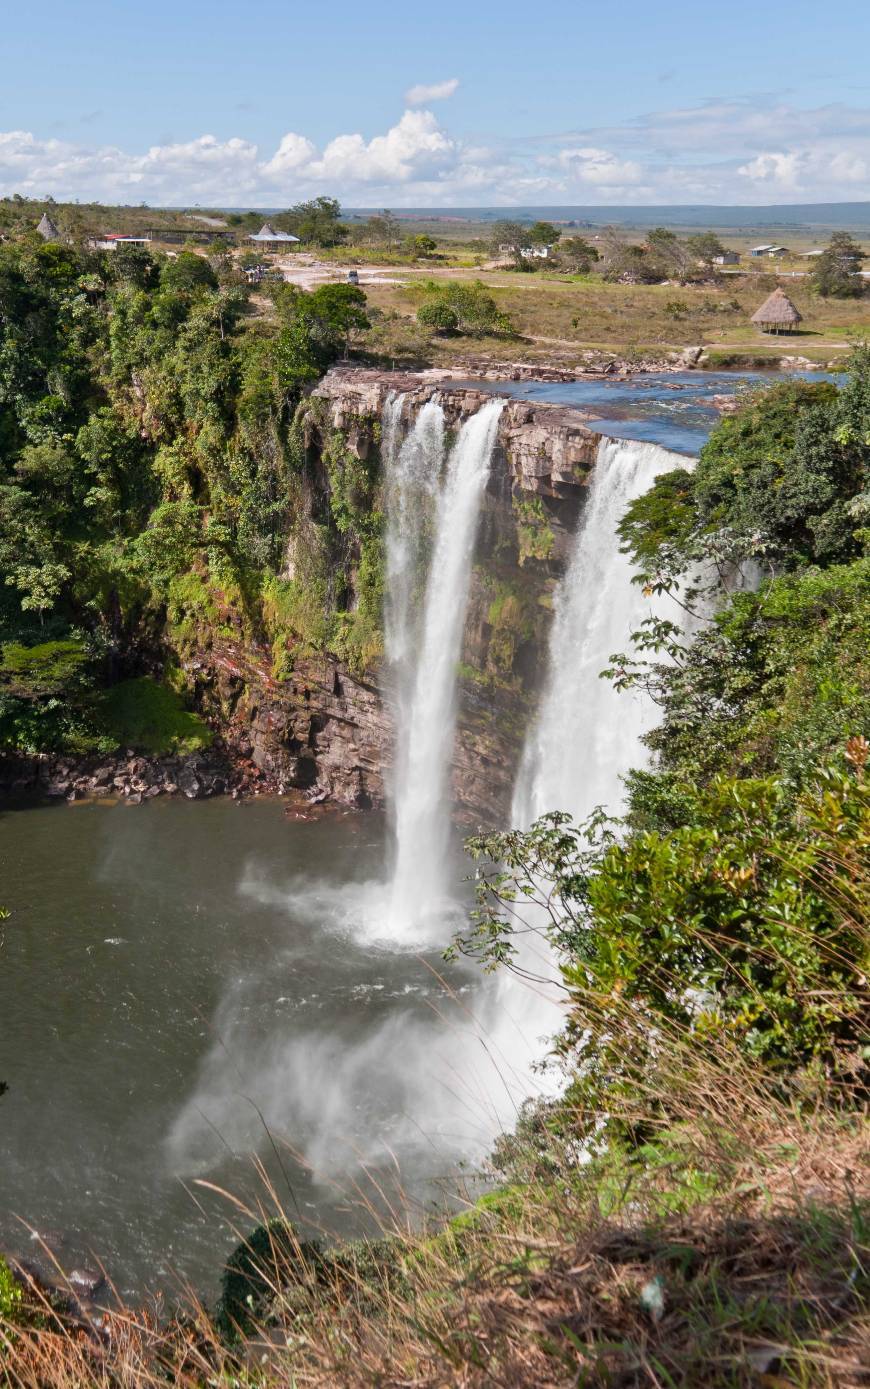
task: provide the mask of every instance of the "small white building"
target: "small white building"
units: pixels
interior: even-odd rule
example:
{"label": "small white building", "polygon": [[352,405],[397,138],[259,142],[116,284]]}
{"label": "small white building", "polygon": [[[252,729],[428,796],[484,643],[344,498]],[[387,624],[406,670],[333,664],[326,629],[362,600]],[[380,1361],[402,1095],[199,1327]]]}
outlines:
{"label": "small white building", "polygon": [[291,234],[274,230],[269,223],[265,223],[258,233],[248,235],[247,240],[259,249],[275,251],[286,250],[293,244],[299,244],[300,239]]}
{"label": "small white building", "polygon": [[139,236],[110,233],[105,233],[88,238],[88,245],[90,249],[99,250],[115,250],[120,246],[127,245],[150,246],[151,242],[151,237],[147,235]]}
{"label": "small white building", "polygon": [[725,250],[722,254],[718,255],[713,258],[713,263],[719,265],[734,265],[739,263],[741,258],[739,253],[732,250]]}

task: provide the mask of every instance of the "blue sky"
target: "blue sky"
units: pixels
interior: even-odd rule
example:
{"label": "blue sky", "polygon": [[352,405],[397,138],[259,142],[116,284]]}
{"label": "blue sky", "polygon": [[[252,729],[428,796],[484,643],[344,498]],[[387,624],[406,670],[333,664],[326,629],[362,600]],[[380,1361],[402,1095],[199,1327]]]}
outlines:
{"label": "blue sky", "polygon": [[43,1],[36,7],[4,0],[0,25],[0,192],[131,201],[287,204],[317,192],[333,193],[352,205],[467,205],[525,203],[772,202],[870,198],[870,4],[843,0],[834,8],[802,0],[710,6],[638,3],[462,4],[449,0],[423,7],[335,1],[327,6],[261,0],[245,9],[216,0]]}

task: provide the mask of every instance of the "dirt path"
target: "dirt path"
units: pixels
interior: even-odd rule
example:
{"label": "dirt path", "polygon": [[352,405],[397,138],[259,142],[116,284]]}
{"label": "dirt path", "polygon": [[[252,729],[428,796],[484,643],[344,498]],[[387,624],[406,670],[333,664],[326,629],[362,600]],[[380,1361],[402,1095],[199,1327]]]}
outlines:
{"label": "dirt path", "polygon": [[312,290],[325,283],[346,281],[348,270],[357,270],[361,286],[380,284],[402,284],[403,280],[397,277],[397,267],[364,267],[350,263],[342,264],[317,260],[314,256],[299,254],[282,258],[278,263],[285,281],[305,290]]}

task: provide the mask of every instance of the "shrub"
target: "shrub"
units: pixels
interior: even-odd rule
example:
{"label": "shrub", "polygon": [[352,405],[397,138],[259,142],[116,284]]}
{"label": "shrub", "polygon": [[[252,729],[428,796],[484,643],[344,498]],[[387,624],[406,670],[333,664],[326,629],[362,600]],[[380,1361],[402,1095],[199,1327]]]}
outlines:
{"label": "shrub", "polygon": [[441,331],[457,331],[472,335],[500,334],[509,335],[514,331],[509,317],[500,311],[494,298],[480,281],[448,281],[443,283],[429,282],[425,287],[427,299],[417,312],[418,322],[432,326]]}
{"label": "shrub", "polygon": [[22,1288],[15,1278],[4,1259],[0,1256],[0,1324],[14,1320],[22,1301]]}
{"label": "shrub", "polygon": [[211,744],[214,735],[199,716],[185,709],[178,695],[171,689],[146,676],[118,683],[101,695],[97,708],[107,733],[114,739],[116,746],[127,747],[155,756],[202,751]]}
{"label": "shrub", "polygon": [[421,325],[432,328],[438,332],[445,333],[456,332],[459,326],[459,319],[457,313],[446,302],[435,300],[422,305],[417,313],[417,320]]}

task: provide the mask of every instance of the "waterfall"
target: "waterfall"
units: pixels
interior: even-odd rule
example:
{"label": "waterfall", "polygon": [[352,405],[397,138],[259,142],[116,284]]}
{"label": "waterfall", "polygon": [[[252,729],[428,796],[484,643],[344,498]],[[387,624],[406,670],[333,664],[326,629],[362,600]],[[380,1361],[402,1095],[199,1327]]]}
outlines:
{"label": "waterfall", "polygon": [[[644,760],[641,739],[655,721],[654,705],[642,690],[616,691],[611,682],[600,678],[613,653],[630,648],[630,635],[650,614],[681,616],[672,599],[646,597],[634,583],[631,559],[621,552],[617,528],[630,502],[647,491],[660,473],[692,465],[692,461],[652,443],[602,438],[570,561],[556,592],[550,633],[547,678],[537,714],[527,737],[514,789],[512,823],[523,829],[547,811],[566,811],[579,823],[599,805],[617,815],[623,803],[622,776]],[[520,914],[531,929],[515,933],[516,964],[528,976],[541,981],[533,988],[523,988],[508,974],[501,978],[501,1006],[512,1014],[526,1050],[528,1068],[541,1057],[542,1041],[560,1030],[564,1022],[564,995],[558,980],[558,961],[545,936],[546,916],[538,904],[528,902]],[[560,1088],[551,1075],[551,1092]]]}
{"label": "waterfall", "polygon": [[[396,853],[389,908],[389,935],[396,941],[416,932],[427,917],[438,921],[450,908],[448,857],[450,831],[449,776],[455,728],[457,675],[475,536],[503,402],[493,399],[463,423],[448,457],[444,461],[443,414],[434,402],[424,408],[402,446],[387,451],[387,654],[393,665],[395,683],[396,753],[392,784],[392,808]],[[420,567],[427,550],[427,519],[433,530],[427,577],[421,603],[414,602]],[[396,403],[389,402],[387,415],[396,416]]]}
{"label": "waterfall", "polygon": [[660,473],[692,465],[692,461],[652,443],[602,438],[570,564],[556,592],[549,644],[548,676],[537,716],[527,739],[514,792],[513,823],[524,828],[546,811],[563,810],[582,821],[598,804],[617,815],[623,804],[621,776],[643,761],[642,736],[652,727],[656,711],[643,690],[616,691],[610,682],[599,677],[613,653],[630,648],[630,634],[650,614],[680,616],[672,599],[647,597],[633,581],[632,560],[620,550],[617,528],[629,503],[647,491]]}
{"label": "waterfall", "polygon": [[397,792],[407,781],[410,734],[410,710],[415,677],[420,626],[421,587],[425,571],[428,538],[444,460],[445,426],[443,409],[436,399],[423,404],[407,434],[401,438],[401,418],[405,396],[390,392],[383,411],[382,452],[385,464],[386,514],[386,577],[384,615],[385,651],[390,672],[395,725],[393,766],[388,788],[388,803],[394,834],[397,829]]}

